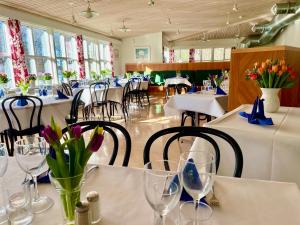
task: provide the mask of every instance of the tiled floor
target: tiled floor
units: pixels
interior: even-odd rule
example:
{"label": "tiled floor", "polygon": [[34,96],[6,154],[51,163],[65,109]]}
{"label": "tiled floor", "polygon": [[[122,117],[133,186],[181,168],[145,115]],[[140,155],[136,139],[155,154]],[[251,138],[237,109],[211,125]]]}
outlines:
{"label": "tiled floor", "polygon": [[[179,126],[180,122],[180,118],[170,117],[165,117],[163,109],[164,98],[156,97],[151,98],[151,102],[150,106],[146,106],[142,108],[131,107],[130,112],[130,117],[126,124],[124,120],[114,120],[118,123],[126,127],[126,128],[130,134],[132,142],[131,156],[130,158],[129,167],[143,167],[143,153],[144,147],[146,142],[152,134],[162,129],[170,127]],[[107,163],[110,158],[111,149],[112,141],[109,137],[105,137],[105,141],[99,152],[93,158],[92,162],[99,163]],[[174,160],[178,160],[179,158],[180,151],[187,149],[191,146],[191,141],[187,140],[182,143],[176,142],[172,144],[169,152],[170,156],[169,158]],[[151,160],[156,159],[162,159],[162,152],[164,145],[164,140],[159,140],[155,142],[151,149]],[[120,149],[115,165],[120,165],[123,159],[124,153],[124,142],[125,141],[121,140]]]}

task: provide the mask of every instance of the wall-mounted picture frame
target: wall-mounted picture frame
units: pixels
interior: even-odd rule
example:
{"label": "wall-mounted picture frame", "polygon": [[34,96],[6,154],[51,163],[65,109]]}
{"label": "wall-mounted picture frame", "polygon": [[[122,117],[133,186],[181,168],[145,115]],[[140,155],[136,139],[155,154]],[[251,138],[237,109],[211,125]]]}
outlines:
{"label": "wall-mounted picture frame", "polygon": [[146,61],[150,61],[150,57],[151,53],[150,51],[150,47],[135,47],[134,51],[135,55],[135,60],[140,62],[143,61],[143,62]]}

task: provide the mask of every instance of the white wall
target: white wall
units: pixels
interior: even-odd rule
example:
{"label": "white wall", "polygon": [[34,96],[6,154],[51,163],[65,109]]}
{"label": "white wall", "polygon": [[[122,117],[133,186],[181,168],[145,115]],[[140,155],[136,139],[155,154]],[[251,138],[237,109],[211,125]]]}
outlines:
{"label": "white wall", "polygon": [[135,60],[135,47],[150,47],[150,61],[147,63],[162,63],[163,59],[162,54],[162,32],[157,32],[159,33],[153,33],[140,36],[132,37],[123,39],[122,41],[121,50],[121,60],[122,72],[125,72],[125,64],[128,63],[142,63]]}
{"label": "white wall", "polygon": [[296,47],[300,47],[300,20],[298,20],[286,27],[284,31],[279,34],[277,38],[274,42],[273,45],[286,45]]}

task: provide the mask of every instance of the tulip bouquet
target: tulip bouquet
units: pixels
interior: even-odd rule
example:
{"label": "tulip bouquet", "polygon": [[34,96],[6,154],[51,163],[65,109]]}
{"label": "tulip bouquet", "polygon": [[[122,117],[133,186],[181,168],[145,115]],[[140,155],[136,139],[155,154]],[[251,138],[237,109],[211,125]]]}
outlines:
{"label": "tulip bouquet", "polygon": [[63,75],[64,78],[68,79],[72,77],[76,77],[76,72],[74,71],[63,71],[62,75]]}
{"label": "tulip bouquet", "polygon": [[7,84],[9,80],[7,74],[3,73],[0,72],[0,84]]}
{"label": "tulip bouquet", "polygon": [[262,64],[256,63],[254,64],[254,68],[246,71],[246,80],[252,80],[256,81],[259,87],[264,88],[289,88],[293,87],[296,82],[297,74],[296,72],[292,70],[292,68],[287,65],[286,64],[285,60],[276,60],[274,61],[269,59],[261,63]]}
{"label": "tulip bouquet", "polygon": [[223,82],[228,79],[229,75],[230,74],[226,71],[223,71],[221,75],[210,75],[208,79],[212,80],[216,86],[216,87],[220,87]]}
{"label": "tulip bouquet", "polygon": [[[97,152],[101,146],[104,138],[103,133],[103,129],[97,126],[92,133],[88,144],[86,146],[82,133],[82,128],[78,125],[69,129],[68,134],[63,136],[60,126],[51,117],[51,125],[46,126],[42,133],[42,135],[52,148],[46,158],[48,165],[51,171],[50,174],[51,182],[53,183],[57,190],[60,190],[60,195],[63,206],[65,218],[68,222],[73,221],[76,203],[80,200],[80,189],[86,165],[93,152]],[[66,154],[66,149],[68,150],[68,154]]]}

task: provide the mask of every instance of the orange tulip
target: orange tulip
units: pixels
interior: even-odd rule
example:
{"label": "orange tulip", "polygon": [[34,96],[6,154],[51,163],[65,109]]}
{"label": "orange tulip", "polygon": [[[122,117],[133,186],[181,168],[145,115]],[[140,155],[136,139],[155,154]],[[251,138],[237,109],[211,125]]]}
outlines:
{"label": "orange tulip", "polygon": [[280,65],[283,66],[287,65],[286,64],[285,60],[284,59],[280,61]]}
{"label": "orange tulip", "polygon": [[268,65],[264,62],[262,62],[261,67],[263,69],[265,69],[267,66]]}
{"label": "orange tulip", "polygon": [[281,70],[278,72],[278,76],[281,77],[282,76],[284,72]]}
{"label": "orange tulip", "polygon": [[260,75],[263,74],[264,70],[261,66],[258,70],[258,72]]}
{"label": "orange tulip", "polygon": [[277,73],[279,69],[278,65],[273,65],[272,67],[272,71],[276,73]]}
{"label": "orange tulip", "polygon": [[268,65],[271,64],[271,60],[269,59],[267,59],[265,63]]}
{"label": "orange tulip", "polygon": [[282,71],[285,72],[287,71],[287,66],[286,65],[282,65]]}
{"label": "orange tulip", "polygon": [[255,68],[259,67],[258,66],[258,62],[255,62],[254,65]]}

